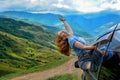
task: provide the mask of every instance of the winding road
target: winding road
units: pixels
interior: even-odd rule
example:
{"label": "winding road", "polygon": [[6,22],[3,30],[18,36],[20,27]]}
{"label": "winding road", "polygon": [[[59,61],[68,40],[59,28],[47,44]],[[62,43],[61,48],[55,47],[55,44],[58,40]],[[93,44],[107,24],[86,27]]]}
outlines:
{"label": "winding road", "polygon": [[78,68],[75,68],[74,65],[74,63],[77,59],[77,57],[75,57],[73,58],[67,62],[66,62],[60,66],[59,66],[55,68],[43,71],[37,72],[32,73],[24,75],[11,79],[12,80],[47,80],[47,79],[55,76],[56,75],[60,75],[68,73],[72,73],[78,75],[79,80],[82,80],[80,79],[82,72],[83,71]]}

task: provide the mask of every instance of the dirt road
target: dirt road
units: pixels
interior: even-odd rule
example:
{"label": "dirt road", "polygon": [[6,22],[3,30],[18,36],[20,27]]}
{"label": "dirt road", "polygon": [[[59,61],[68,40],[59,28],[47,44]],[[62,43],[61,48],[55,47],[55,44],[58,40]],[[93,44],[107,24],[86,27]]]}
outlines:
{"label": "dirt road", "polygon": [[74,62],[75,62],[77,58],[76,57],[72,59],[60,66],[52,69],[39,72],[32,73],[17,77],[11,80],[46,80],[51,77],[55,77],[53,76],[58,75],[69,73],[72,73],[77,74],[79,79],[80,79],[80,77],[82,73],[82,72],[79,68],[75,68],[74,66]]}

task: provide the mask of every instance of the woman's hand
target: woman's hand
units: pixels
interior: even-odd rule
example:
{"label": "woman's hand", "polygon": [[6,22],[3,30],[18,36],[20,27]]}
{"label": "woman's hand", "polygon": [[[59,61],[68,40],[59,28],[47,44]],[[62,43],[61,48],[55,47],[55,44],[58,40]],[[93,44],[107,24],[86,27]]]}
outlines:
{"label": "woman's hand", "polygon": [[59,19],[62,21],[66,21],[65,20],[61,15]]}
{"label": "woman's hand", "polygon": [[71,28],[67,22],[64,18],[65,17],[60,16],[60,18],[59,19],[63,22],[66,29],[70,34],[73,34],[73,32]]}

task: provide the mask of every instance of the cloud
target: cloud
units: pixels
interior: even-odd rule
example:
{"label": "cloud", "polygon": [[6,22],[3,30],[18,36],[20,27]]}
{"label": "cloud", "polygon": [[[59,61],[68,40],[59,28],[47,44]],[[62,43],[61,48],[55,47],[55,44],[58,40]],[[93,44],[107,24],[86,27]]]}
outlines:
{"label": "cloud", "polygon": [[5,11],[10,10],[8,11],[14,10],[19,11],[23,11],[38,12],[54,12],[58,13],[60,12],[61,14],[61,11],[66,12],[74,12],[87,13],[100,12],[98,11],[109,10],[120,11],[120,6],[119,8],[120,2],[120,0],[74,0],[76,1],[72,0],[11,0],[13,1],[9,0],[0,0],[0,6],[1,4],[0,11]]}
{"label": "cloud", "polygon": [[99,7],[106,9],[116,10],[120,10],[120,6],[119,8],[120,4],[120,0],[107,0],[109,1],[103,0],[102,3],[103,4]]}

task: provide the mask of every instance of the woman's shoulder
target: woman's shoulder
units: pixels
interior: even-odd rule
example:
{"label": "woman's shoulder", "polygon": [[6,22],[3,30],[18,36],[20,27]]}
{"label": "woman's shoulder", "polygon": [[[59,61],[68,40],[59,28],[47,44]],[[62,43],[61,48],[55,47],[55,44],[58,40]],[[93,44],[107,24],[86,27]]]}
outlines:
{"label": "woman's shoulder", "polygon": [[81,37],[75,34],[70,34],[72,38],[73,37]]}

